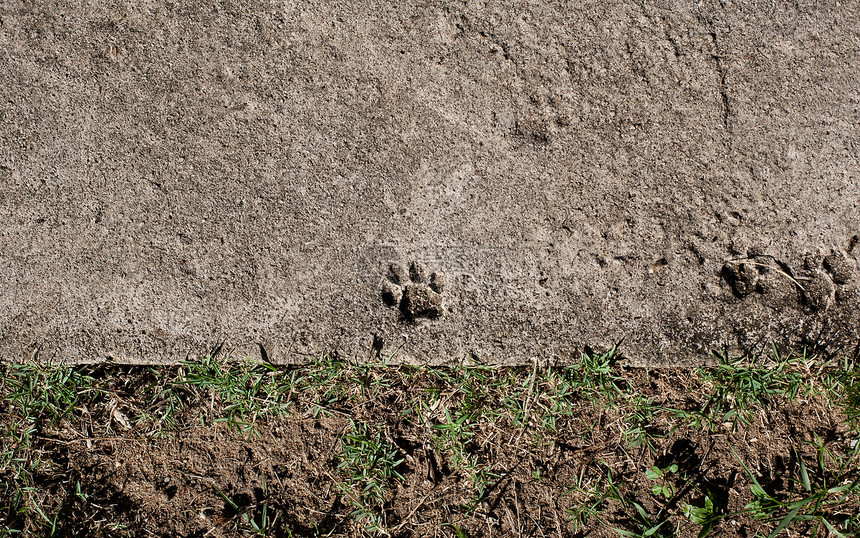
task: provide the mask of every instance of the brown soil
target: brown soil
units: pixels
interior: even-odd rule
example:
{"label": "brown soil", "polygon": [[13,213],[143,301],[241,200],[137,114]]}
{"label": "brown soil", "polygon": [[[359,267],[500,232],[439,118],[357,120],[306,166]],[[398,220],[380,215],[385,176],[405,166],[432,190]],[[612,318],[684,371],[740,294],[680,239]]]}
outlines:
{"label": "brown soil", "polygon": [[[152,401],[153,387],[161,379],[143,369],[94,368],[112,386],[105,397],[73,409],[57,423],[39,422],[27,458],[44,463],[35,471],[30,501],[56,522],[55,536],[251,536],[253,524],[262,526],[264,509],[269,536],[356,536],[367,532],[368,520],[357,516],[340,462],[341,438],[360,422],[395,447],[402,462],[396,469],[404,478],[388,480],[380,521],[391,536],[455,536],[458,528],[468,536],[619,536],[612,528],[636,530],[635,510],[609,498],[597,504],[603,524],[595,517],[579,528],[568,509],[591,498],[573,485],[606,487],[608,476],[626,499],[638,502],[650,514],[671,514],[662,535],[696,536],[700,529],[681,516],[682,502],[700,506],[709,491],[723,516],[711,536],[753,536],[764,523],[740,513],[751,500],[750,480],[737,458],[741,458],[767,490],[783,500],[798,494],[798,454],[809,464],[817,459],[811,445],[817,437],[836,450],[846,445],[846,425],[824,397],[775,398],[757,412],[751,425],[718,425],[715,431],[691,427],[663,412],[644,423],[652,448],[623,442],[631,423],[626,412],[580,399],[573,415],[557,417],[556,432],[537,426],[542,416],[536,401],[530,401],[529,428],[520,428],[508,417],[483,416],[475,421],[475,435],[465,448],[477,467],[492,470],[484,496],[477,501],[473,477],[438,442],[444,412],[472,405],[495,408],[500,402],[469,401],[456,387],[421,370],[391,369],[368,373],[371,384],[348,386],[322,413],[317,405],[320,393],[296,392],[288,415],[263,415],[249,432],[217,420],[225,414],[215,393],[188,391],[173,428],[154,420],[123,424],[146,410],[159,414]],[[701,405],[707,388],[693,372],[625,370],[625,382],[669,408],[692,409]],[[670,502],[651,491],[655,482],[644,475],[648,469],[679,466],[668,482],[678,495]],[[0,524],[32,536],[48,532],[39,519],[3,512]],[[417,400],[435,401],[422,420],[410,410]],[[838,521],[858,508],[854,505],[834,507],[831,514]],[[7,405],[0,417],[8,427],[16,411]],[[813,482],[826,479],[810,467]],[[530,370],[515,372],[526,383]],[[794,526],[794,536],[812,527]]]}

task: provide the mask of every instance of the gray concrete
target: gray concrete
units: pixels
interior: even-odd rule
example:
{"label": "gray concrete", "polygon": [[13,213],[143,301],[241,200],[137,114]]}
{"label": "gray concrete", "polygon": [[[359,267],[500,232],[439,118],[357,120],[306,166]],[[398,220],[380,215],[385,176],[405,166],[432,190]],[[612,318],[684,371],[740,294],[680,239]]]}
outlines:
{"label": "gray concrete", "polygon": [[560,2],[231,2],[97,2],[91,5],[3,0],[0,7],[0,348],[3,359],[104,360],[162,363],[201,353],[221,341],[236,353],[257,355],[260,343],[273,361],[290,362],[335,349],[359,360],[379,356],[437,363],[472,358],[510,364],[536,357],[569,360],[588,345],[599,351],[621,341],[622,354],[634,363],[660,365],[702,362],[709,348],[824,342],[833,349],[858,343],[860,227],[860,5],[856,2],[641,3],[636,1]]}

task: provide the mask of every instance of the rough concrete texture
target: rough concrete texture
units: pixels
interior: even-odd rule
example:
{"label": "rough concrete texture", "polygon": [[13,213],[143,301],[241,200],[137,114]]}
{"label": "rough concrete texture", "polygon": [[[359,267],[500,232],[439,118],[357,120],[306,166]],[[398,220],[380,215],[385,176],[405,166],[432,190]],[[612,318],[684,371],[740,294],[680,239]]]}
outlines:
{"label": "rough concrete texture", "polygon": [[852,345],[858,342],[860,227],[860,5],[855,1],[648,3],[632,0],[577,3],[542,1],[395,2],[345,1],[41,2],[2,0],[0,11],[0,352],[4,359],[105,360],[163,363],[196,355],[221,342],[236,353],[257,355],[261,343],[271,361],[291,362],[334,349],[357,359],[391,356],[435,363],[471,359],[510,364],[536,357],[569,360],[587,346],[599,351],[616,344],[633,363],[657,365],[701,363],[710,347],[737,350],[766,343]]}

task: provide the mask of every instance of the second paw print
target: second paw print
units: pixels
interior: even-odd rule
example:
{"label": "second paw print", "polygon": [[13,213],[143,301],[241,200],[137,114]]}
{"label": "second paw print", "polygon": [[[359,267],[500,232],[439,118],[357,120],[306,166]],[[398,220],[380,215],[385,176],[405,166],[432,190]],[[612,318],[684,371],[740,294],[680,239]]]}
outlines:
{"label": "second paw print", "polygon": [[412,321],[421,318],[433,319],[442,315],[443,309],[444,278],[441,273],[433,272],[428,273],[424,266],[416,262],[412,262],[408,268],[398,263],[390,264],[382,286],[382,298],[386,305],[397,308],[407,320]]}

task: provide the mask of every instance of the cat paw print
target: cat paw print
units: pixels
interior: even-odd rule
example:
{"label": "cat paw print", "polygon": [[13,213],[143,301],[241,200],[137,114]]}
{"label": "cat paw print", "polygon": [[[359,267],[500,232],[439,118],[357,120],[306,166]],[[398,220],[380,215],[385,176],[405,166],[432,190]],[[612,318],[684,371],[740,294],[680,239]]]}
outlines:
{"label": "cat paw print", "polygon": [[388,271],[382,286],[382,299],[386,305],[397,308],[407,320],[412,321],[421,318],[432,319],[441,316],[443,311],[443,300],[444,278],[442,274],[434,272],[429,273],[420,263],[412,262],[408,269],[401,264],[393,263],[389,265]]}

